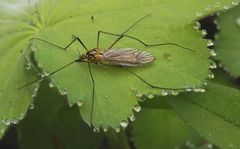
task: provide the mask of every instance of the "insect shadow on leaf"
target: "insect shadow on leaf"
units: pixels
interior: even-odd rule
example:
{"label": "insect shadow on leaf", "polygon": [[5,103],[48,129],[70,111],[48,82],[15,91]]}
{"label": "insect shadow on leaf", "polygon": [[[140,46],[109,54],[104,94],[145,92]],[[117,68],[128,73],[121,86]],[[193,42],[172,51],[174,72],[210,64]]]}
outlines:
{"label": "insect shadow on leaf", "polygon": [[[170,45],[175,46],[190,52],[196,52],[196,51],[178,44],[169,42],[168,43],[148,44],[141,40],[135,37],[125,34],[137,24],[150,16],[152,14],[149,14],[139,19],[129,27],[125,31],[120,34],[118,34],[102,31],[101,30],[97,32],[97,44],[96,48],[89,50],[84,44],[79,37],[75,36],[72,38],[74,38],[67,46],[63,47],[39,38],[31,38],[30,41],[37,40],[43,42],[60,49],[67,50],[73,43],[78,42],[87,52],[81,55],[78,50],[79,58],[57,69],[46,76],[39,79],[34,80],[26,84],[19,88],[20,90],[34,83],[45,79],[59,71],[75,63],[80,63],[82,62],[87,63],[88,68],[92,83],[92,100],[91,104],[90,123],[90,127],[94,126],[93,125],[93,112],[94,108],[95,90],[95,82],[93,74],[91,67],[91,63],[98,64],[106,66],[115,67],[119,67],[125,70],[152,88],[162,89],[167,90],[185,90],[188,88],[167,88],[154,85],[150,83],[129,69],[127,67],[137,67],[147,65],[153,63],[155,60],[155,56],[151,53],[147,51],[140,50],[133,48],[112,48],[117,43],[123,38],[128,38],[137,41],[141,44],[147,47],[162,46]],[[117,37],[117,39],[106,49],[99,49],[100,37],[101,34],[105,34]]]}

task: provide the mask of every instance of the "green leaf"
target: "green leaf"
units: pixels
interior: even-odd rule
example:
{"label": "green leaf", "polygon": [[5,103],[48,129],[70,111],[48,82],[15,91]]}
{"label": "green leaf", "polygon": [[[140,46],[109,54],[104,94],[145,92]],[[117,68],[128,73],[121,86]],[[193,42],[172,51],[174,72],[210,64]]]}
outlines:
{"label": "green leaf", "polygon": [[191,127],[201,135],[213,143],[223,148],[239,148],[240,144],[239,142],[240,134],[240,114],[239,116],[240,111],[239,107],[240,101],[240,93],[238,90],[222,85],[214,83],[209,83],[208,89],[206,93],[199,95],[201,94],[192,93],[188,95],[184,94],[178,96],[178,97],[169,99],[169,102],[173,108],[184,121]]}
{"label": "green leaf", "polygon": [[11,2],[4,0],[2,0],[0,4],[0,18],[1,22],[0,27],[0,71],[1,69],[0,78],[0,127],[0,139],[4,134],[4,133],[10,124],[15,124],[24,117],[26,110],[27,112],[28,107],[32,100],[32,94],[35,94],[37,90],[33,91],[32,86],[25,88],[22,90],[18,90],[21,86],[25,84],[34,79],[35,71],[32,70],[25,57],[28,53],[26,49],[28,44],[28,40],[27,40],[31,33],[31,28],[24,18],[25,17],[18,14],[22,14],[25,10],[23,6],[23,0],[21,3]]}
{"label": "green leaf", "polygon": [[[22,41],[22,38],[25,38],[26,35],[20,34],[14,36],[16,37],[8,36],[12,39],[7,39],[3,37],[0,40],[0,51],[1,55],[0,60],[0,68],[2,73],[0,73],[0,116],[1,123],[0,124],[0,138],[4,133],[6,128],[11,124],[15,124],[24,117],[24,116],[29,104],[32,100],[32,87],[28,87],[21,90],[19,90],[19,87],[25,84],[34,79],[33,75],[34,73],[32,69],[27,71],[25,67],[27,63],[23,53],[20,52],[26,44],[26,42]],[[13,40],[17,40],[20,42],[14,45],[10,45],[10,42],[6,43],[5,42],[10,40],[15,41]]]}
{"label": "green leaf", "polygon": [[94,148],[99,145],[102,139],[101,135],[98,133],[94,133],[82,120],[77,108],[75,107],[69,108],[66,101],[66,97],[59,95],[57,89],[50,89],[45,81],[44,85],[40,87],[39,94],[35,100],[34,109],[30,110],[24,120],[20,122],[18,129],[19,135],[19,141],[21,148],[27,149],[38,148],[50,149],[57,148],[71,149],[76,147],[83,148]]}
{"label": "green leaf", "polygon": [[231,75],[235,76],[239,76],[240,75],[240,71],[239,66],[240,68],[240,63],[239,56],[240,58],[240,53],[239,48],[240,50],[240,43],[239,45],[240,39],[240,6],[238,6],[234,8],[226,12],[227,13],[222,13],[219,17],[219,21],[220,31],[217,37],[218,37],[216,41],[216,47],[218,55],[217,55],[216,59],[221,61],[221,62],[231,74]]}
{"label": "green leaf", "polygon": [[190,138],[191,133],[189,129],[176,114],[174,111],[170,110],[155,109],[143,108],[142,112],[137,115],[137,121],[134,122],[133,127],[133,139],[137,148],[139,149],[158,148],[171,149],[181,145],[188,139]]}
{"label": "green leaf", "polygon": [[[96,36],[98,30],[107,31],[113,33],[120,33],[125,30],[138,19],[150,13],[153,15],[147,18],[131,30],[128,34],[138,38],[148,43],[171,42],[180,43],[185,46],[196,50],[198,52],[195,53],[171,46],[167,46],[160,48],[146,48],[135,41],[125,38],[118,43],[115,47],[132,47],[144,50],[150,51],[157,57],[157,61],[152,65],[132,70],[138,75],[157,86],[176,88],[195,86],[200,86],[208,74],[209,60],[208,61],[209,54],[205,46],[205,41],[200,39],[201,35],[195,32],[191,25],[192,18],[188,18],[188,21],[184,19],[175,23],[172,22],[176,14],[160,15],[167,12],[164,8],[172,5],[171,3],[166,3],[162,5],[158,2],[146,3],[148,2],[132,2],[127,5],[121,1],[104,1],[106,2],[95,1],[95,3],[86,3],[78,6],[72,1],[67,1],[67,4],[63,2],[58,4],[58,7],[44,7],[49,5],[43,4],[41,8],[43,21],[47,21],[49,27],[41,30],[35,37],[41,38],[58,45],[64,46],[71,42],[71,35],[74,34],[80,37],[89,49],[96,47]],[[143,82],[125,70],[120,68],[113,68],[105,66],[91,64],[92,70],[96,85],[93,123],[95,127],[108,127],[109,124],[112,127],[119,127],[120,120],[125,120],[133,114],[132,109],[137,103],[137,98],[134,91],[139,91],[143,93],[160,93],[160,90],[154,90]],[[66,90],[70,105],[82,101],[83,105],[80,111],[85,121],[91,121],[90,119],[92,96],[92,84],[87,64],[76,63],[52,76],[52,79],[60,89]],[[65,51],[58,49],[39,41],[35,41],[33,46],[37,49],[36,56],[38,63],[42,65],[45,72],[49,73],[78,58],[76,46]],[[107,36],[102,36],[100,46],[102,48],[106,48],[114,41],[115,37]],[[62,5],[70,5],[72,9],[56,18],[48,17],[58,15]],[[145,9],[136,9],[141,5]],[[174,9],[180,5],[173,5]],[[194,70],[199,67],[199,72]],[[92,15],[95,21],[91,20]],[[79,52],[84,53],[84,49]],[[160,9],[162,13],[158,13]],[[170,55],[166,59],[166,55]],[[171,32],[175,34],[168,34]],[[118,16],[117,18],[112,16]]]}
{"label": "green leaf", "polygon": [[[151,44],[162,42],[174,42],[195,50],[196,53],[189,52],[173,46],[167,46],[156,48],[146,48],[135,41],[129,39],[125,39],[118,43],[117,47],[132,47],[152,52],[157,58],[156,62],[152,65],[132,70],[150,82],[163,87],[172,87],[176,88],[192,86],[200,86],[208,74],[209,56],[205,41],[201,39],[202,36],[193,29],[192,24],[193,21],[215,11],[220,10],[232,1],[228,0],[206,0],[192,3],[190,0],[182,2],[176,0],[168,1],[149,1],[145,0],[137,1],[118,0],[114,1],[106,0],[50,0],[48,1],[38,1],[34,3],[27,1],[15,2],[9,3],[9,8],[1,3],[1,12],[0,37],[1,71],[3,72],[0,77],[1,88],[8,86],[0,93],[1,109],[0,119],[7,118],[11,120],[25,112],[27,107],[30,102],[30,87],[20,92],[15,88],[25,84],[33,79],[23,71],[25,66],[23,62],[25,60],[24,55],[20,53],[21,49],[25,49],[28,45],[28,40],[32,37],[39,37],[63,46],[69,43],[72,39],[72,34],[79,36],[90,49],[96,46],[96,35],[98,30],[102,30],[110,32],[119,33],[123,31],[135,21],[147,14],[152,13],[151,17],[147,18],[131,30],[128,34],[139,38]],[[96,83],[96,96],[94,108],[94,117],[93,122],[95,127],[103,126],[119,127],[120,121],[125,120],[133,114],[132,109],[137,103],[137,99],[133,90],[138,90],[144,93],[159,93],[159,90],[153,90],[141,81],[122,69],[105,67],[94,65],[92,69]],[[67,92],[68,100],[70,104],[82,102],[83,106],[80,110],[85,121],[89,122],[90,118],[92,89],[91,81],[86,64],[75,64],[51,77],[59,89],[65,89]],[[77,45],[73,46],[66,52],[61,50],[39,42],[34,42],[34,46],[38,49],[36,53],[36,59],[45,71],[49,73],[78,57],[76,48],[83,49]],[[101,40],[100,47],[105,48],[114,40],[108,36],[104,36]],[[6,103],[10,101],[9,99],[16,101],[25,100],[7,109]],[[81,53],[86,52],[81,49]]]}

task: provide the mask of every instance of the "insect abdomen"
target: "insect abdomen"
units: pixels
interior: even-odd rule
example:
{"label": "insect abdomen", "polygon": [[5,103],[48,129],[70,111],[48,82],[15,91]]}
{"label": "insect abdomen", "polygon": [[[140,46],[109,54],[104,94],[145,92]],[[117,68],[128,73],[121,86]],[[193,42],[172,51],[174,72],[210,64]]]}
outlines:
{"label": "insect abdomen", "polygon": [[109,62],[109,63],[113,63],[114,65],[129,66],[139,66],[148,64],[154,61],[155,60],[155,56],[149,52],[131,48],[120,48],[118,49],[111,49],[104,52],[102,57],[102,61]]}

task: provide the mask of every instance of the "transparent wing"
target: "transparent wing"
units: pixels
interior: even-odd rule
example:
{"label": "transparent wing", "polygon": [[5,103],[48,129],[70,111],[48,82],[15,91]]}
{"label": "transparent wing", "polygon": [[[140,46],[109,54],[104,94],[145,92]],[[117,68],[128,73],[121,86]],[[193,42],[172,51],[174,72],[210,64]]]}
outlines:
{"label": "transparent wing", "polygon": [[148,64],[154,61],[155,60],[155,56],[149,52],[136,49],[132,48],[120,48],[118,49],[111,49],[104,52],[103,55],[102,61],[105,62],[111,63],[115,65],[126,66],[139,66]]}

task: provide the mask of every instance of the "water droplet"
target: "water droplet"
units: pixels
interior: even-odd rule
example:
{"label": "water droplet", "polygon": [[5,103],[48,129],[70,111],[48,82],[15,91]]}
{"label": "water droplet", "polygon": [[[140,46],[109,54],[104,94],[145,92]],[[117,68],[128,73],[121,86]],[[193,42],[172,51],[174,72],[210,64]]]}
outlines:
{"label": "water droplet", "polygon": [[226,10],[227,10],[231,7],[225,5],[223,8]]}
{"label": "water droplet", "polygon": [[201,32],[201,33],[203,36],[207,35],[207,32],[204,28]]}
{"label": "water droplet", "polygon": [[196,88],[192,90],[195,92],[202,92],[202,93],[206,91],[205,89],[200,88]]}
{"label": "water droplet", "polygon": [[32,110],[33,110],[35,106],[34,105],[32,102],[30,105],[29,103],[29,109]]}
{"label": "water droplet", "polygon": [[193,91],[192,90],[192,88],[186,88],[185,90],[189,92]]}
{"label": "water droplet", "polygon": [[26,69],[29,70],[31,69],[31,63],[27,63],[25,66]]}
{"label": "water droplet", "polygon": [[137,112],[140,112],[141,111],[141,107],[138,105],[137,105],[133,107],[133,110]]}
{"label": "water droplet", "polygon": [[177,96],[179,93],[179,91],[173,91],[175,90],[171,91],[171,94],[175,96]]}
{"label": "water droplet", "polygon": [[213,147],[213,144],[210,143],[206,146],[210,149],[214,148]]}
{"label": "water droplet", "polygon": [[37,95],[37,91],[35,89],[32,94],[32,97],[36,97]]}
{"label": "water droplet", "polygon": [[236,20],[236,22],[240,27],[240,18],[239,16]]}
{"label": "water droplet", "polygon": [[45,77],[48,77],[49,75],[49,73],[45,72],[44,71],[42,75]]}
{"label": "water droplet", "polygon": [[154,94],[150,93],[146,96],[150,99],[154,98]]}
{"label": "water droplet", "polygon": [[130,121],[135,121],[136,119],[135,115],[134,114],[129,117]]}
{"label": "water droplet", "polygon": [[215,25],[218,25],[219,23],[217,19],[214,19],[213,22]]}
{"label": "water droplet", "polygon": [[212,79],[214,78],[214,74],[213,73],[209,73],[209,76],[208,77]]}
{"label": "water droplet", "polygon": [[233,0],[232,5],[238,5],[240,2],[239,0]]}
{"label": "water droplet", "polygon": [[212,56],[216,56],[217,54],[214,50],[210,50],[210,55]]}
{"label": "water droplet", "polygon": [[199,30],[201,26],[201,25],[197,20],[195,24],[193,27],[195,29]]}
{"label": "water droplet", "polygon": [[136,96],[138,97],[142,97],[143,95],[140,91],[136,91]]}
{"label": "water droplet", "polygon": [[212,40],[208,40],[207,43],[208,48],[209,47],[214,46],[214,42]]}
{"label": "water droplet", "polygon": [[82,107],[83,103],[82,101],[77,101],[76,103],[78,107]]}
{"label": "water droplet", "polygon": [[61,89],[59,90],[61,95],[67,95],[67,91],[65,89]]}
{"label": "water droplet", "polygon": [[198,16],[202,16],[202,15],[201,11],[196,11],[196,15]]}
{"label": "water droplet", "polygon": [[96,133],[100,132],[100,129],[99,128],[95,128],[92,130]]}
{"label": "water droplet", "polygon": [[121,121],[120,123],[120,125],[122,128],[126,128],[128,126],[128,122],[124,120],[125,121]]}
{"label": "water droplet", "polygon": [[120,128],[116,128],[115,130],[118,134],[120,132]]}
{"label": "water droplet", "polygon": [[56,85],[52,82],[50,82],[49,85],[50,88],[52,88]]}
{"label": "water droplet", "polygon": [[206,80],[205,82],[204,80],[203,85],[207,86],[208,84]]}
{"label": "water droplet", "polygon": [[109,131],[107,130],[109,129],[104,127],[103,130],[105,132]]}
{"label": "water droplet", "polygon": [[16,118],[13,118],[11,122],[13,123],[11,124],[17,124],[17,122],[18,122]]}
{"label": "water droplet", "polygon": [[40,86],[39,83],[34,83],[33,85],[34,91],[37,91],[38,90]]}
{"label": "water droplet", "polygon": [[217,67],[216,63],[215,62],[211,62],[210,67],[212,69],[216,69]]}
{"label": "water droplet", "polygon": [[10,120],[6,118],[7,119],[2,120],[2,123],[6,125],[7,126],[8,126],[12,123],[11,122]]}
{"label": "water droplet", "polygon": [[161,90],[161,95],[163,96],[167,96],[168,94],[168,92],[164,90]]}
{"label": "water droplet", "polygon": [[19,120],[23,120],[25,115],[23,114],[25,113],[21,113],[19,117]]}

